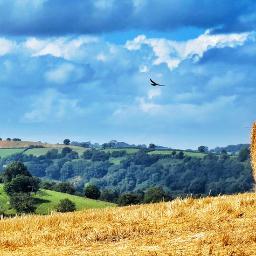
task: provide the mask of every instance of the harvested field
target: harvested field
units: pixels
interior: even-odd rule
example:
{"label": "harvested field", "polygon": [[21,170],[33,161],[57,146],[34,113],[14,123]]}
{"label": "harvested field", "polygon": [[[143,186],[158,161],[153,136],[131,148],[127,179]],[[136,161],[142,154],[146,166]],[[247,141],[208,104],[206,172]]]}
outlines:
{"label": "harvested field", "polygon": [[171,255],[182,255],[256,255],[256,194],[250,193],[232,196],[210,197],[199,199],[188,198],[183,200],[176,200],[171,202],[127,207],[92,210],[63,214],[55,214],[48,216],[25,216],[0,221],[0,255],[4,256],[29,255],[37,256],[78,255]]}

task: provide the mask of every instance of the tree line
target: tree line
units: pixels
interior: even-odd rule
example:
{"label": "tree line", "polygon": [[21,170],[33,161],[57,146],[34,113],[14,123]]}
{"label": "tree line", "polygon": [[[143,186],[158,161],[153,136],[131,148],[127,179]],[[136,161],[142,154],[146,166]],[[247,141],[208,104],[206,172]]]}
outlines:
{"label": "tree line", "polygon": [[169,198],[181,197],[192,194],[196,196],[228,194],[250,191],[253,186],[253,181],[248,148],[243,148],[237,156],[231,156],[224,150],[219,154],[205,153],[204,157],[192,157],[185,154],[181,151],[173,151],[169,154],[150,154],[149,149],[142,149],[137,152],[129,155],[126,150],[116,150],[111,152],[93,149],[87,150],[80,156],[69,147],[64,147],[60,153],[57,149],[52,149],[44,155],[38,157],[24,154],[17,154],[6,158],[0,159],[0,166],[5,166],[14,161],[20,161],[24,163],[32,175],[47,180],[63,183],[67,182],[71,183],[77,194],[83,194],[84,190],[85,184],[93,184],[107,197],[111,197],[111,193],[115,195],[132,194],[131,199],[135,192],[142,201],[142,194],[153,187],[162,188],[167,194]]}

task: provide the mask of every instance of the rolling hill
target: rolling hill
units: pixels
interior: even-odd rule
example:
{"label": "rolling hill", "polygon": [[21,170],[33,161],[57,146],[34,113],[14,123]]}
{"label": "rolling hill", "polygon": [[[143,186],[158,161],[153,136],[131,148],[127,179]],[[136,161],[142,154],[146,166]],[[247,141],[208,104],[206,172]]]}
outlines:
{"label": "rolling hill", "polygon": [[[55,210],[60,200],[67,198],[74,202],[76,205],[77,210],[87,209],[92,208],[99,208],[112,207],[116,205],[114,204],[97,200],[94,200],[81,197],[64,193],[49,190],[41,189],[34,197],[37,203],[37,207],[36,212],[38,214],[49,214],[50,212]],[[0,184],[0,210],[7,214],[15,214],[15,211],[12,209],[10,209],[8,201],[9,201],[8,197],[4,191],[3,188],[3,184]]]}
{"label": "rolling hill", "polygon": [[[59,151],[63,150],[61,149],[67,146],[63,144],[54,144],[38,142],[28,141],[0,141],[0,157],[6,157],[14,154],[23,153],[27,155],[32,155],[36,156],[45,155],[49,150],[54,149],[58,149]],[[69,145],[68,147],[72,148],[75,151],[80,155],[86,150],[85,148],[78,146]],[[31,147],[36,147],[34,148],[29,148]]]}
{"label": "rolling hill", "polygon": [[[52,144],[39,142],[27,141],[0,141],[0,157],[3,158],[3,157],[7,157],[14,154],[23,153],[27,155],[32,155],[36,156],[45,155],[49,150],[54,149],[58,149],[59,153],[61,151],[63,147],[67,147],[66,145],[62,144]],[[126,151],[127,154],[132,154],[136,153],[140,149],[136,148],[110,148],[106,149],[103,149],[104,152],[108,152],[111,153],[114,151],[118,151],[122,150]],[[163,155],[172,154],[173,150],[159,149],[149,152],[149,154],[158,154]],[[202,157],[205,155],[204,153],[194,152],[184,150],[184,155],[187,156],[198,157]],[[86,150],[85,148],[78,146],[68,145],[68,147],[72,148],[73,151],[76,151],[80,156]],[[174,150],[178,153],[182,150]],[[30,148],[31,146],[36,147],[34,148]],[[117,162],[121,162],[119,161],[117,159]],[[116,160],[113,160],[114,163]]]}
{"label": "rolling hill", "polygon": [[208,197],[200,199],[187,198],[182,200],[178,199],[171,202],[145,205],[104,209],[93,209],[73,213],[59,214],[54,214],[47,216],[27,216],[0,220],[0,251],[2,256],[30,255],[37,256],[74,255],[78,256],[87,255],[168,255],[172,256],[187,255],[255,255],[256,241],[256,193],[247,193],[230,196]]}

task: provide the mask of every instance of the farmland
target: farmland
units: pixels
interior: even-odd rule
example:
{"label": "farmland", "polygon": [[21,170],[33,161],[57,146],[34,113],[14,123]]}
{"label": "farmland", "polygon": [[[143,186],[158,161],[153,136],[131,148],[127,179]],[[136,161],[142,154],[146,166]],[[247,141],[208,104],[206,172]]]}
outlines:
{"label": "farmland", "polygon": [[247,193],[230,196],[210,197],[199,199],[187,198],[182,200],[178,199],[170,202],[120,208],[94,209],[72,213],[60,214],[53,214],[49,216],[26,216],[13,219],[5,219],[0,221],[0,250],[2,256],[28,255],[40,256],[67,255],[146,255],[237,255],[255,255],[256,241],[256,193]]}

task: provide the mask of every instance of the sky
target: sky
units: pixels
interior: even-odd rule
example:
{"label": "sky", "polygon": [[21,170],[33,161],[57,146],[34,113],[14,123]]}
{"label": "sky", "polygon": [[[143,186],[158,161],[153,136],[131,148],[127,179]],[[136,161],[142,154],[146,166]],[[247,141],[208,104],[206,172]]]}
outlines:
{"label": "sky", "polygon": [[[136,144],[147,144],[151,143],[180,149],[195,149],[202,144],[212,148],[229,144],[250,143],[250,127],[256,118],[256,1],[250,0],[85,0],[0,0],[0,138],[17,137],[26,140],[45,141],[55,143],[69,137],[73,141],[89,141],[103,143],[113,139]],[[152,87],[149,82],[150,78],[167,86],[161,87]]]}

